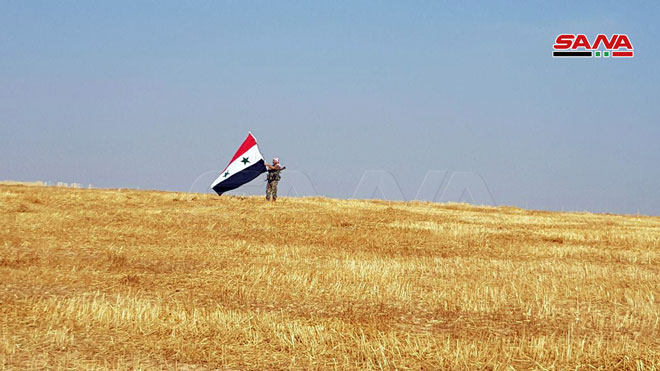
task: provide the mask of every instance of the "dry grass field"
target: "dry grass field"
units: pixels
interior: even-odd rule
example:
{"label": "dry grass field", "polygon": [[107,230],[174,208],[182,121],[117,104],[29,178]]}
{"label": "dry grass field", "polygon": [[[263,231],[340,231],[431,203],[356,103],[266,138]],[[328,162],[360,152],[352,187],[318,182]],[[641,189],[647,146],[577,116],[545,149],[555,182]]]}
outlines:
{"label": "dry grass field", "polygon": [[660,217],[545,212],[451,204],[335,200],[319,198],[281,198],[275,205],[258,198],[125,190],[97,190],[0,185],[0,364],[1,368],[238,369],[479,369],[660,369]]}

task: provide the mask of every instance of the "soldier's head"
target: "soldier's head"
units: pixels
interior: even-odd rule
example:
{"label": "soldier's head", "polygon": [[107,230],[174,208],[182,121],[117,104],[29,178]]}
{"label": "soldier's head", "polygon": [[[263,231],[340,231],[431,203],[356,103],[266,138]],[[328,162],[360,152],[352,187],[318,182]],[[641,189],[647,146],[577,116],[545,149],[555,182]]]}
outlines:
{"label": "soldier's head", "polygon": [[279,163],[279,158],[275,157],[272,162],[273,162],[273,165],[278,165]]}

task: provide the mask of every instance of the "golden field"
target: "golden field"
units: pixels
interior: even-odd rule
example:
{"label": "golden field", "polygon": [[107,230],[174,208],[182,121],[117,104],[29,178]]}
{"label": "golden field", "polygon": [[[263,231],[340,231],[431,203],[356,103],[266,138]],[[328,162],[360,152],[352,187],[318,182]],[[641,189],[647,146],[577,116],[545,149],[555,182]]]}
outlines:
{"label": "golden field", "polygon": [[260,198],[126,190],[96,190],[0,185],[0,368],[225,369],[530,369],[660,369],[660,217],[529,211],[510,207],[479,207],[462,204],[409,203],[308,198],[280,198],[274,205]]}

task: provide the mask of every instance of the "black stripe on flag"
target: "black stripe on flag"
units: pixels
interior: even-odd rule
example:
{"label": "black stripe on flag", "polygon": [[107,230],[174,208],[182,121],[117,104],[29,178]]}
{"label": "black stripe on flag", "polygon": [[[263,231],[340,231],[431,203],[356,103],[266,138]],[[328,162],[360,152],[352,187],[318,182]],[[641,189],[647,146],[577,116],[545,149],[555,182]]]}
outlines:
{"label": "black stripe on flag", "polygon": [[232,175],[225,180],[222,181],[212,188],[218,195],[222,195],[223,193],[237,188],[251,181],[261,174],[267,171],[265,165],[263,158],[257,162],[250,166]]}

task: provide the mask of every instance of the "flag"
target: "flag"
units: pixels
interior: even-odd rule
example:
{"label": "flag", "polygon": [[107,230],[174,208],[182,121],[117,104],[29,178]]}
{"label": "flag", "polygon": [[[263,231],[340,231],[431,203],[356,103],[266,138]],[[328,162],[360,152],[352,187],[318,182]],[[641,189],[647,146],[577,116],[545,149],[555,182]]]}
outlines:
{"label": "flag", "polygon": [[211,188],[219,195],[239,187],[251,181],[262,173],[266,172],[266,168],[264,159],[258,148],[256,140],[250,131],[248,136],[239,148],[227,166],[220,174],[216,180],[211,184]]}

